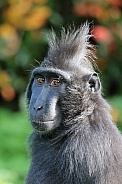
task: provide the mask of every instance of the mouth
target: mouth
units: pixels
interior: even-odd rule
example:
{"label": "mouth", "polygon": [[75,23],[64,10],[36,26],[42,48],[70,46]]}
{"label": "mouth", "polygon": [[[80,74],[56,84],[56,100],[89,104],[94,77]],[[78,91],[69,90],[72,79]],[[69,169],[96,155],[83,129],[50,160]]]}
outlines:
{"label": "mouth", "polygon": [[42,121],[36,121],[32,122],[32,125],[35,130],[40,132],[47,131],[51,130],[54,125],[54,120],[49,120],[51,121],[40,122]]}

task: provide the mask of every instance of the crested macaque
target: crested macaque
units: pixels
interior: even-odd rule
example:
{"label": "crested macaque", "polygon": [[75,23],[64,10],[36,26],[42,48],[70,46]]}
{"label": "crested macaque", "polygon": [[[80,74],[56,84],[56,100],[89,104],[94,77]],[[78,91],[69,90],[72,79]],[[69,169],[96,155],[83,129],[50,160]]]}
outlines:
{"label": "crested macaque", "polygon": [[29,85],[28,85],[26,94],[27,98],[29,117],[33,131],[29,139],[31,160],[30,167],[26,179],[26,184],[122,184],[122,136],[113,122],[110,113],[110,106],[102,96],[101,83],[98,74],[95,72],[96,70],[94,46],[90,43],[89,39],[92,35],[89,30],[90,24],[86,23],[77,29],[73,28],[62,29],[59,37],[57,37],[53,30],[49,37],[49,49],[47,55],[42,62],[40,66],[36,68],[32,71]]}

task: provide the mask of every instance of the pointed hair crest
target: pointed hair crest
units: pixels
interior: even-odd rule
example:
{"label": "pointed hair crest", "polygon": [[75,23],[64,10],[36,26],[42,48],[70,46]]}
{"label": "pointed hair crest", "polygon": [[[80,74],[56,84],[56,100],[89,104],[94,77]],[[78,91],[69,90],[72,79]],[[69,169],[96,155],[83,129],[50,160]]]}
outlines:
{"label": "pointed hair crest", "polygon": [[89,42],[89,39],[94,36],[90,33],[90,27],[88,23],[87,22],[82,26],[81,26],[77,29],[74,27],[69,26],[66,28],[62,27],[61,33],[60,34],[60,38],[52,29],[52,32],[48,35],[49,45],[49,49],[48,54],[43,63],[41,64],[45,66],[47,66],[45,67],[51,66],[62,69],[65,69],[73,66],[74,67],[86,67],[90,69],[93,69],[95,65],[95,62],[94,62],[96,58],[94,54],[95,49],[93,45]]}

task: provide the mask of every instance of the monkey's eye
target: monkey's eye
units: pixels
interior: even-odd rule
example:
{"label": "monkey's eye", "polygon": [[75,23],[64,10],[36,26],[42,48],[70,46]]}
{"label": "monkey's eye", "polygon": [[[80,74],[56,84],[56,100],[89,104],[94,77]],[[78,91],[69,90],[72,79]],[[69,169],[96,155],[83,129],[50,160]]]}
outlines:
{"label": "monkey's eye", "polygon": [[40,85],[44,84],[45,80],[43,76],[39,77],[36,78],[38,79],[36,79],[38,84]]}
{"label": "monkey's eye", "polygon": [[57,86],[61,85],[61,81],[58,79],[54,79],[52,80],[50,85],[53,86],[57,87]]}

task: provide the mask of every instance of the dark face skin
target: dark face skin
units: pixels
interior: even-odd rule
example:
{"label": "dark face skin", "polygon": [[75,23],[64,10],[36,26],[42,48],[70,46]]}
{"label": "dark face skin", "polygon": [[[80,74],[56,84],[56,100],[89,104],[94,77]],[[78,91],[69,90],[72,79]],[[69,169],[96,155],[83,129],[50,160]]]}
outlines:
{"label": "dark face skin", "polygon": [[34,78],[34,80],[32,86],[32,93],[29,106],[30,118],[33,127],[36,131],[40,131],[45,133],[52,130],[56,128],[60,125],[61,121],[61,112],[59,102],[61,94],[65,92],[66,85],[66,81],[64,77],[59,74],[53,72],[47,71],[41,71],[39,72],[34,72],[33,76]]}
{"label": "dark face skin", "polygon": [[[32,74],[32,78],[28,92],[29,106],[30,120],[33,127],[35,131],[44,132],[42,133],[47,133],[59,127],[64,116],[65,114],[67,117],[67,113],[68,109],[64,111],[61,110],[60,104],[62,100],[63,97],[63,100],[65,95],[65,101],[68,100],[67,104],[68,103],[70,103],[68,99],[73,98],[70,95],[66,97],[66,90],[67,86],[71,84],[71,77],[67,72],[56,69],[40,67],[34,70]],[[86,85],[88,82],[88,87],[93,93],[97,91],[99,88],[99,81],[96,73],[91,73],[93,74],[87,75],[88,80],[87,78]],[[77,109],[75,106],[73,110]],[[77,99],[77,95],[76,97],[76,101]],[[80,101],[80,105],[82,105]],[[71,113],[70,111],[71,115],[74,115]],[[64,106],[62,107],[65,107],[65,103]],[[79,108],[82,109],[82,107]],[[81,81],[83,80],[82,78]],[[73,108],[73,103],[72,106]]]}

